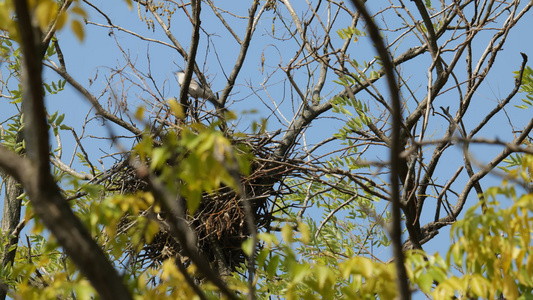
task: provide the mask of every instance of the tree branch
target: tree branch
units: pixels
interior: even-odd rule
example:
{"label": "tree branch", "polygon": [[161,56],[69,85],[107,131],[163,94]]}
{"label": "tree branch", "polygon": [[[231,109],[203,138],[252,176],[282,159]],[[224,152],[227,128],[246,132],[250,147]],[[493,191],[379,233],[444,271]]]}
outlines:
{"label": "tree branch", "polygon": [[253,1],[252,7],[249,10],[249,17],[245,36],[243,41],[241,45],[240,51],[234,66],[225,86],[218,101],[220,106],[224,107],[227,101],[228,97],[232,90],[235,84],[236,79],[241,69],[247,54],[251,39],[255,30],[255,22],[261,15],[267,2],[266,1],[261,10],[256,18],[254,18],[256,12],[260,1]]}
{"label": "tree branch", "polygon": [[[113,114],[112,114],[102,107],[96,98],[76,80],[70,76],[66,69],[64,65],[58,67],[52,64],[43,64],[54,71],[63,78],[73,87],[87,99],[93,106],[96,110],[96,114],[114,123],[138,136],[142,135],[142,131],[136,127],[132,124],[125,121]],[[58,55],[60,53],[58,50]]]}
{"label": "tree branch", "polygon": [[390,178],[391,184],[391,188],[392,216],[390,232],[395,260],[394,261],[396,269],[399,293],[401,299],[406,300],[410,299],[410,293],[408,279],[404,263],[404,258],[401,239],[402,238],[400,196],[399,185],[400,165],[401,161],[400,154],[401,150],[400,141],[400,132],[402,119],[401,114],[401,103],[394,73],[394,66],[387,51],[380,33],[372,18],[360,0],[352,0],[352,2],[365,20],[367,24],[367,30],[381,59],[385,71],[387,75],[387,82],[391,98],[392,130],[390,150],[391,160],[390,158],[391,170]]}
{"label": "tree branch", "polygon": [[[180,97],[180,103],[184,109],[185,114],[189,108],[188,101],[189,96],[188,92],[194,68],[196,65],[196,55],[198,48],[199,38],[199,34],[201,19],[200,21],[201,4],[201,0],[192,0],[191,3],[193,18],[193,32],[191,36],[191,44],[187,58],[187,66],[185,72],[185,77],[183,83],[181,84]],[[204,85],[205,90],[210,88],[206,85]],[[217,101],[212,99],[211,101]]]}
{"label": "tree branch", "polygon": [[[50,173],[48,133],[43,94],[41,73],[42,69],[40,50],[42,43],[39,39],[38,29],[33,28],[28,6],[26,1],[15,1],[14,4],[17,17],[22,51],[23,79],[24,92],[23,97],[23,111],[25,115],[24,134],[28,159],[23,159],[0,146],[0,164],[4,170],[12,175],[22,183],[36,212],[83,274],[88,278],[103,299],[132,299],[129,293],[118,274],[81,222],[73,213],[68,204],[62,196],[59,189]],[[18,162],[18,166],[13,166],[14,162]]]}

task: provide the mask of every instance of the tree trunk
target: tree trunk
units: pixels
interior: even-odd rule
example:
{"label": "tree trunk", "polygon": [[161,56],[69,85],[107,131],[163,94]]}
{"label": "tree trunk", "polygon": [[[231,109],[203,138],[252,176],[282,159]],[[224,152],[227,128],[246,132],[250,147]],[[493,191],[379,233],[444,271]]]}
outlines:
{"label": "tree trunk", "polygon": [[[21,200],[17,198],[22,194],[23,190],[17,181],[12,176],[4,175],[5,183],[5,192],[3,212],[1,226],[2,236],[10,236],[5,246],[2,258],[2,268],[13,264],[17,248],[18,238],[18,232],[12,235],[20,220],[21,212]],[[6,298],[7,290],[3,288],[0,291],[0,300],[4,300]],[[13,245],[13,249],[9,250]]]}

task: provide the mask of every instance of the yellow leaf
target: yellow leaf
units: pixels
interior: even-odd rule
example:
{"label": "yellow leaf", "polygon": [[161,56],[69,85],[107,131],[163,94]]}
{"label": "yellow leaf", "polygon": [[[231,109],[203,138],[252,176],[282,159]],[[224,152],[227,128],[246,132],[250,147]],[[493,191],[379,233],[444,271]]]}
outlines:
{"label": "yellow leaf", "polygon": [[465,282],[461,279],[455,276],[451,276],[447,281],[447,282],[454,290],[459,291],[463,291]]}
{"label": "yellow leaf", "polygon": [[12,23],[13,23],[11,16],[10,18],[10,13],[12,10],[10,3],[2,2],[0,2],[0,29],[5,30],[6,30],[10,27],[12,27]]}
{"label": "yellow leaf", "polygon": [[199,206],[200,205],[201,197],[201,190],[197,189],[193,189],[195,190],[190,190],[186,198],[187,207],[191,214],[195,214],[194,213]]}
{"label": "yellow leaf", "polygon": [[79,6],[76,6],[72,8],[71,11],[76,14],[84,18],[87,18],[88,16],[85,10]]}
{"label": "yellow leaf", "polygon": [[26,222],[33,218],[33,208],[31,204],[28,204],[26,207],[25,211],[24,218]]}
{"label": "yellow leaf", "polygon": [[528,255],[526,263],[526,267],[527,273],[529,273],[533,272],[533,257],[532,255]]}
{"label": "yellow leaf", "polygon": [[474,274],[471,279],[470,286],[472,290],[477,297],[485,298],[488,294],[488,287],[489,283],[486,279],[481,276],[477,274]]}
{"label": "yellow leaf", "polygon": [[52,1],[40,1],[35,11],[35,14],[37,19],[39,23],[39,25],[42,30],[46,30],[49,25],[55,17],[57,15],[58,7],[56,2]]}
{"label": "yellow leaf", "polygon": [[352,273],[352,270],[356,269],[358,265],[358,263],[355,257],[350,259],[349,259],[339,264],[339,269],[344,279],[348,278]]}
{"label": "yellow leaf", "polygon": [[171,110],[174,115],[175,116],[180,119],[184,119],[185,117],[184,113],[183,108],[176,100],[177,99],[169,99],[168,102],[170,106]]}
{"label": "yellow leaf", "polygon": [[57,17],[56,24],[55,26],[56,30],[59,30],[63,28],[65,24],[67,19],[67,15],[63,12],[61,12]]}
{"label": "yellow leaf", "polygon": [[282,229],[282,236],[283,240],[287,243],[291,243],[292,241],[293,231],[290,225],[288,224],[286,224]]}
{"label": "yellow leaf", "polygon": [[373,274],[376,270],[374,262],[369,259],[365,258],[361,258],[360,262],[359,260],[360,265],[360,269],[359,270],[362,275],[367,278],[369,278],[373,277]]}
{"label": "yellow leaf", "polygon": [[309,228],[306,223],[300,222],[298,224],[298,229],[300,233],[301,237],[300,238],[301,242],[305,244],[308,244],[310,240],[310,232]]}
{"label": "yellow leaf", "polygon": [[50,263],[50,257],[46,256],[42,256],[41,260],[39,262],[39,266],[45,266]]}
{"label": "yellow leaf", "polygon": [[145,239],[148,244],[150,244],[155,236],[159,231],[159,226],[157,222],[153,220],[148,220],[148,222],[145,233]]}
{"label": "yellow leaf", "polygon": [[93,296],[95,292],[94,288],[91,285],[87,280],[82,279],[74,285],[74,289],[76,292],[76,299],[85,300],[93,299]]}
{"label": "yellow leaf", "polygon": [[439,284],[435,289],[432,294],[434,300],[442,300],[447,299],[445,300],[452,299],[455,295],[455,289],[448,282],[444,282],[444,283]]}
{"label": "yellow leaf", "polygon": [[171,258],[163,262],[161,278],[164,280],[168,280],[172,278],[175,278],[179,277],[179,271],[178,271],[174,262]]}
{"label": "yellow leaf", "polygon": [[308,264],[304,263],[296,263],[293,268],[292,271],[292,282],[290,283],[297,284],[303,281],[305,277],[309,274],[310,270],[310,268]]}
{"label": "yellow leaf", "polygon": [[73,20],[71,24],[71,28],[72,30],[80,41],[83,41],[84,37],[84,30],[82,25],[80,21],[76,20]]}
{"label": "yellow leaf", "polygon": [[526,250],[524,249],[517,248],[515,247],[512,252],[513,254],[513,258],[516,264],[518,269],[522,269],[523,267],[522,263],[524,262],[524,258],[526,254]]}
{"label": "yellow leaf", "polygon": [[54,278],[53,283],[55,287],[60,287],[62,283],[66,281],[67,279],[66,273],[62,272],[59,272],[54,274]]}
{"label": "yellow leaf", "polygon": [[152,193],[150,192],[145,192],[147,193],[142,193],[142,197],[146,202],[149,205],[153,205],[155,201],[155,199]]}
{"label": "yellow leaf", "polygon": [[135,115],[134,115],[137,120],[141,120],[143,119],[145,110],[144,107],[140,106],[141,107],[138,107],[135,113]]}
{"label": "yellow leaf", "polygon": [[40,222],[35,222],[35,224],[31,231],[31,233],[36,235],[40,234],[44,230],[44,226],[42,222],[38,221]]}
{"label": "yellow leaf", "polygon": [[332,278],[334,278],[334,275],[330,272],[332,272],[332,270],[326,267],[317,264],[316,269],[316,276],[319,288],[323,290],[326,285],[327,284],[331,284]]}
{"label": "yellow leaf", "polygon": [[426,273],[424,273],[419,276],[417,280],[417,283],[421,290],[425,293],[429,293],[431,290],[432,285],[433,283],[433,279],[431,275]]}
{"label": "yellow leaf", "polygon": [[508,276],[508,274],[504,273],[504,277],[502,281],[502,289],[503,293],[507,299],[517,299],[519,295],[518,294],[518,289],[514,280],[512,277]]}
{"label": "yellow leaf", "polygon": [[129,9],[131,10],[132,8],[132,0],[125,0],[127,4]]}
{"label": "yellow leaf", "polygon": [[244,253],[249,256],[253,253],[254,250],[254,246],[253,239],[248,239],[244,241],[241,246]]}

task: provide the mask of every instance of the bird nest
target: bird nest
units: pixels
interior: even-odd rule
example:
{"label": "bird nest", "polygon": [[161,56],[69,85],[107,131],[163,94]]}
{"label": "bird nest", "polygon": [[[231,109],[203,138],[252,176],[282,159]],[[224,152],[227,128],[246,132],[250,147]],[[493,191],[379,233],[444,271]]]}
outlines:
{"label": "bird nest", "polygon": [[[247,219],[245,204],[242,197],[233,190],[222,185],[216,192],[204,193],[199,207],[194,214],[187,214],[187,222],[196,236],[198,252],[210,262],[212,266],[222,274],[228,274],[245,262],[246,258],[241,246],[244,241],[250,238],[251,234]],[[241,177],[241,183],[246,193],[246,198],[251,208],[256,232],[269,231],[273,217],[273,202],[277,193],[273,186],[291,171],[284,165],[274,164],[273,155],[265,138],[254,137],[246,140],[256,158],[253,162],[250,175]],[[166,217],[163,213],[143,212],[158,220],[160,226],[159,231],[151,243],[145,244],[139,253],[132,244],[130,256],[134,265],[146,268],[158,265],[168,258],[179,258],[186,266],[191,263],[177,240],[171,234]],[[139,178],[135,169],[127,165],[109,179],[120,193],[132,193],[149,190],[149,186],[143,179]],[[118,228],[128,228],[132,218],[125,217]]]}

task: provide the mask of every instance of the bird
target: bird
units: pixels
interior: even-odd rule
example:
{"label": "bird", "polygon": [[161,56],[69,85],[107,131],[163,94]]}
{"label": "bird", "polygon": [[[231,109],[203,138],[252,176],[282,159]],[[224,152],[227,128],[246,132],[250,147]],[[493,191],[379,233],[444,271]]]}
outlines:
{"label": "bird", "polygon": [[[193,78],[192,77],[189,85],[188,92],[189,96],[194,97],[192,98],[199,99],[214,100],[217,98],[216,97],[209,89],[205,89],[202,84]],[[181,69],[174,73],[177,78],[179,84],[182,89],[185,78],[185,72]]]}

